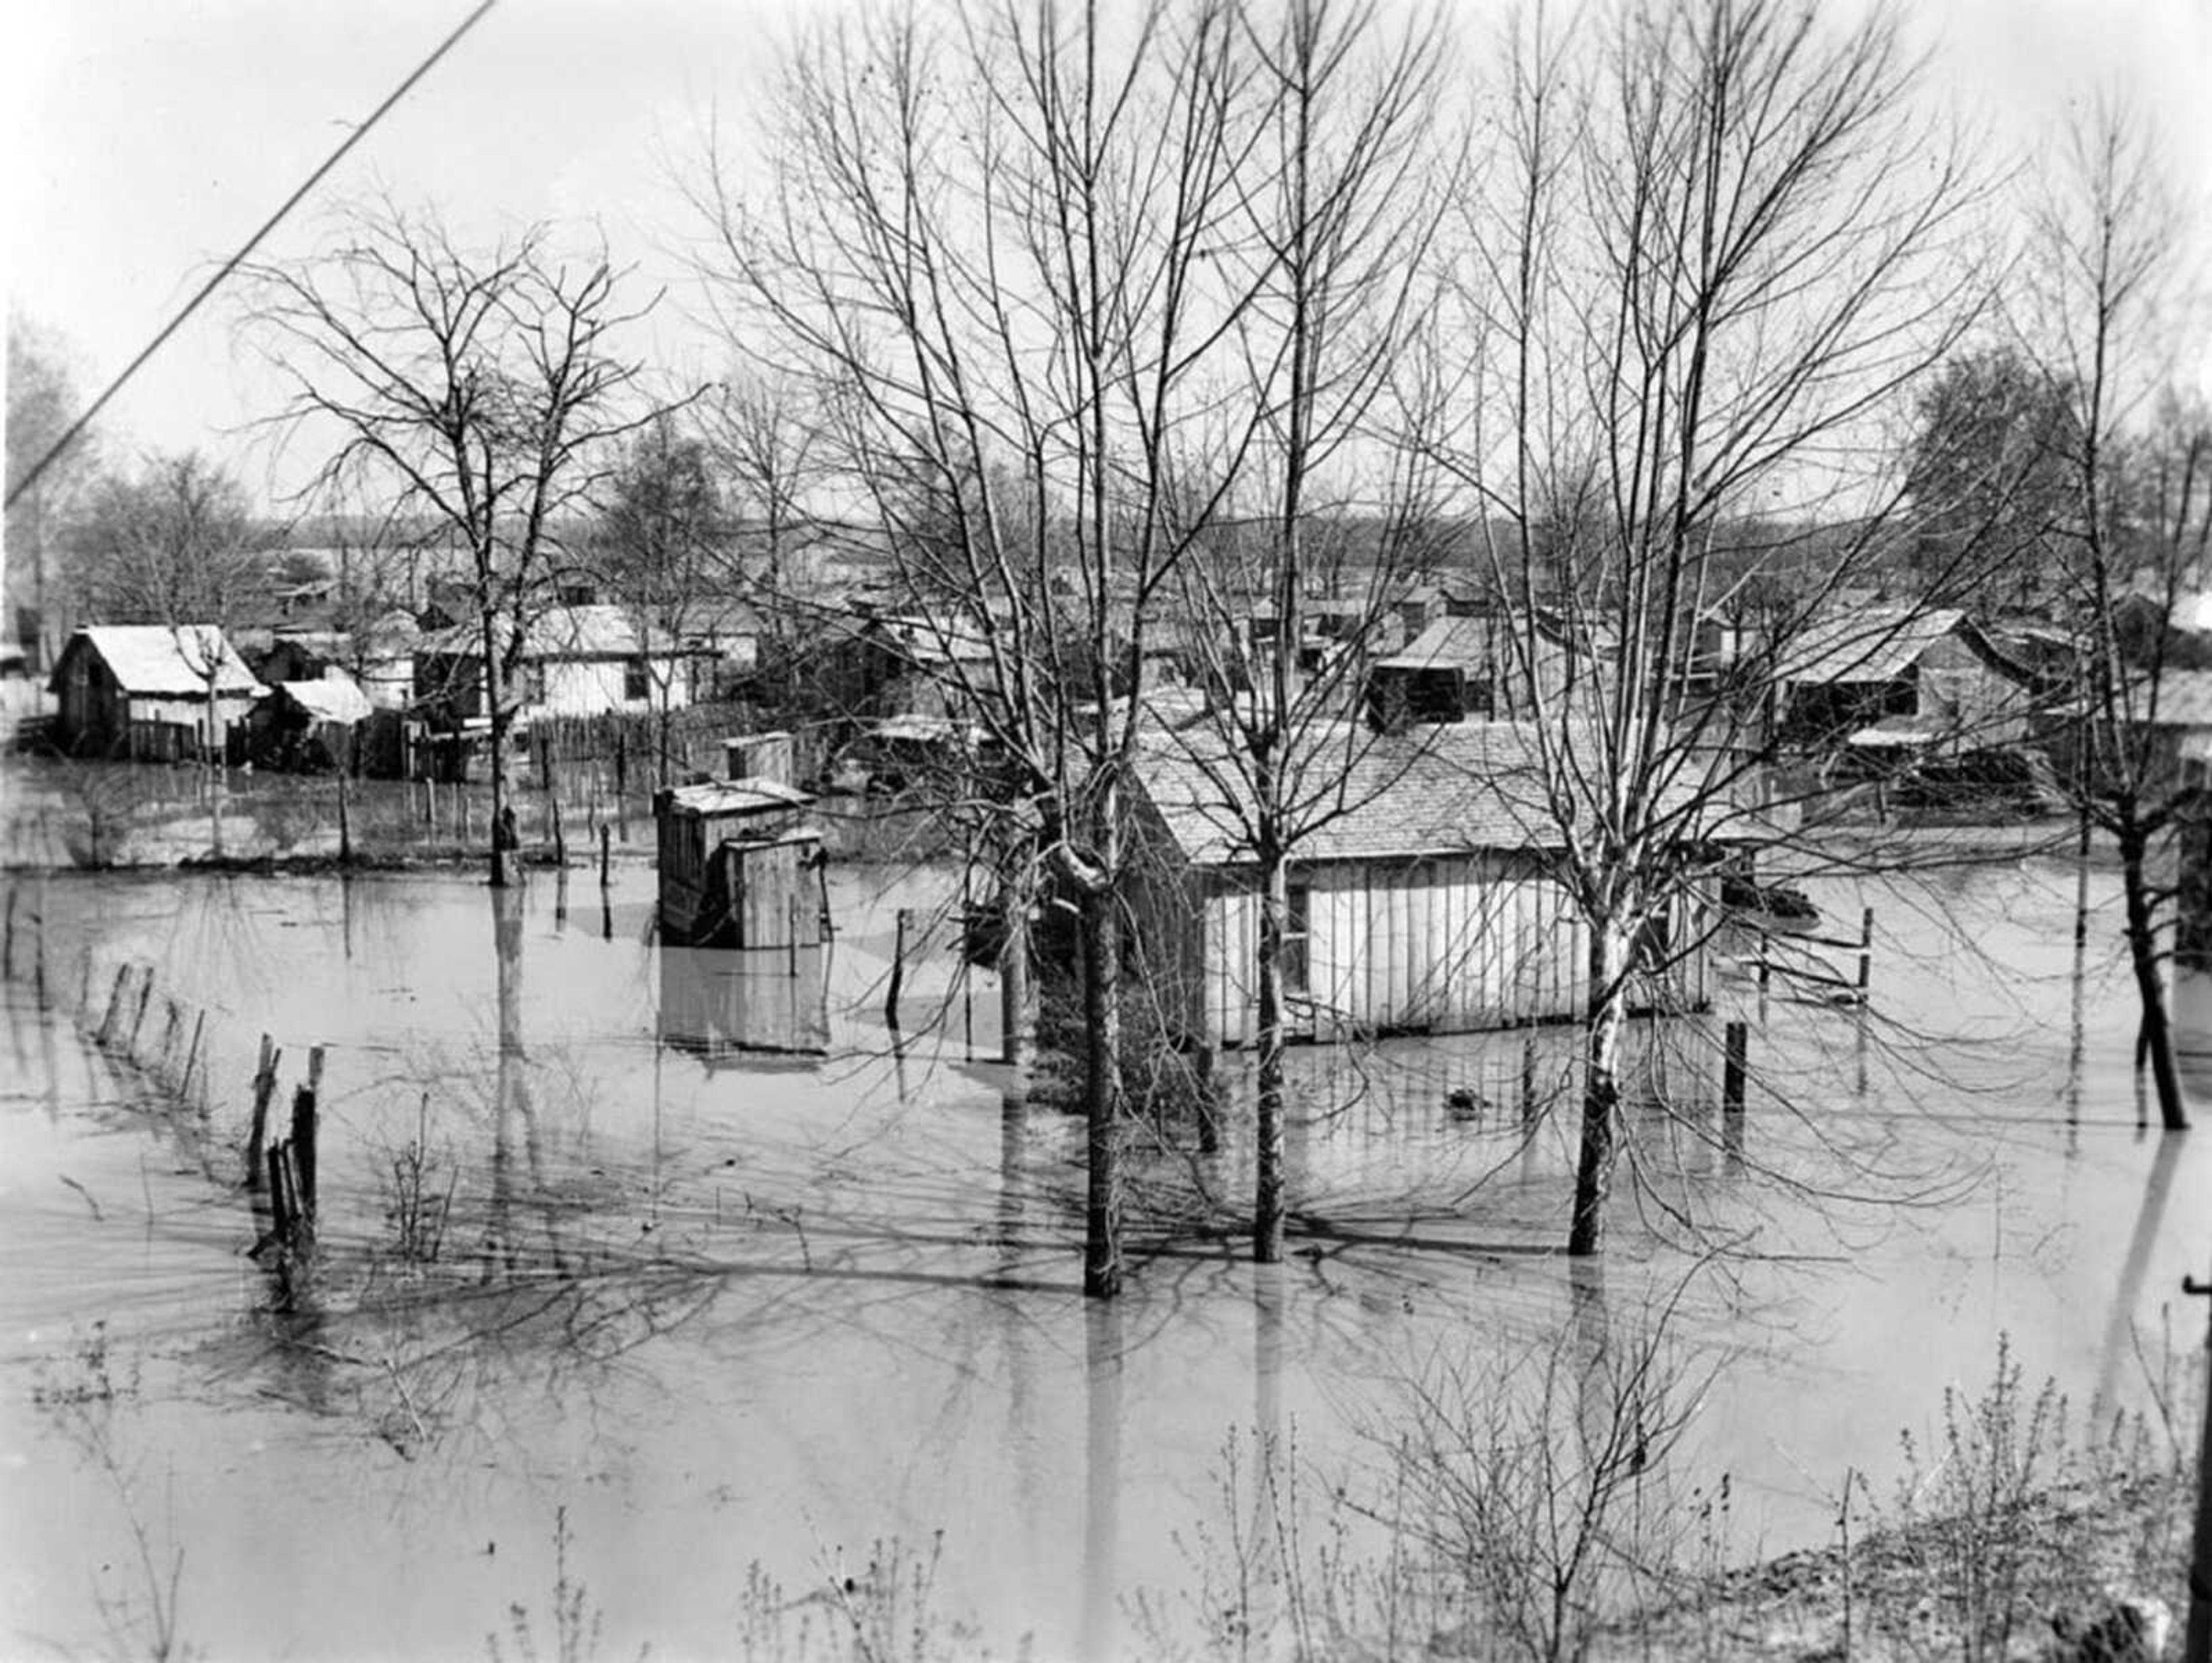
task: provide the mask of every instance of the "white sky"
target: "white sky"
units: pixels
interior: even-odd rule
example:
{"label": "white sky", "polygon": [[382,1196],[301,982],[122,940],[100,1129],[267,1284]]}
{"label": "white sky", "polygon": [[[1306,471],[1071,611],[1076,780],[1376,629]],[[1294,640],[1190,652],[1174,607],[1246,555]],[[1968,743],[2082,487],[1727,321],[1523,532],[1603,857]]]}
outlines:
{"label": "white sky", "polygon": [[[216,266],[471,7],[467,0],[0,0],[5,20],[0,183],[10,307],[70,341],[87,397],[130,359]],[[330,204],[382,184],[407,203],[433,198],[461,231],[542,218],[597,221],[618,258],[639,264],[646,282],[682,283],[667,245],[684,232],[665,159],[696,148],[697,124],[711,104],[739,117],[772,64],[775,43],[808,9],[796,0],[503,0],[263,247],[276,258],[310,249]],[[2034,159],[2054,155],[2066,103],[2115,86],[2163,124],[2179,174],[2200,189],[2212,178],[2212,0],[1907,0],[1910,18],[1937,49],[1937,85],[1985,106],[1995,141]],[[270,410],[276,389],[236,338],[237,310],[220,292],[111,406],[102,422],[112,452],[203,446],[240,471],[258,495],[270,492],[272,467],[243,429]],[[672,308],[647,349],[672,367],[711,365],[708,348]],[[1472,33],[1499,7],[1460,0]]]}

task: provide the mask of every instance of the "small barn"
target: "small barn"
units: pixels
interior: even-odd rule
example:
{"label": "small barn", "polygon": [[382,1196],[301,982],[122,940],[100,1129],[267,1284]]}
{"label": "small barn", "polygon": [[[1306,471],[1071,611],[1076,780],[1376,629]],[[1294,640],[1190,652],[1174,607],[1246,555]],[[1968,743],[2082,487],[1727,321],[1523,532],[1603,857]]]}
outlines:
{"label": "small barn", "polygon": [[1569,659],[1564,624],[1550,613],[1535,613],[1532,626],[1522,624],[1502,608],[1450,614],[1435,619],[1401,650],[1376,660],[1369,668],[1363,700],[1370,725],[1387,730],[1421,725],[1516,719],[1529,714],[1536,691],[1554,705],[1565,694]]}
{"label": "small barn", "polygon": [[[1533,730],[1515,724],[1468,723],[1414,733],[1370,735],[1346,746],[1341,785],[1331,787],[1330,816],[1304,840],[1290,875],[1287,988],[1294,1036],[1319,1041],[1388,1032],[1465,1032],[1577,1017],[1588,1000],[1588,935],[1547,859],[1559,839],[1540,806]],[[1139,763],[1136,813],[1143,851],[1133,904],[1136,954],[1146,981],[1182,1041],[1209,1047],[1246,1044],[1256,1039],[1259,901],[1243,805],[1226,800],[1238,776],[1194,733],[1146,744]],[[1671,1011],[1703,1007],[1710,993],[1705,922],[1690,902],[1662,933],[1691,946],[1631,993],[1637,1008]]]}
{"label": "small barn", "polygon": [[58,701],[55,732],[58,744],[70,752],[155,761],[226,756],[233,737],[267,690],[249,670],[219,627],[210,625],[92,625],[74,633],[57,663],[49,685]]}
{"label": "small barn", "polygon": [[1819,619],[1777,650],[1775,678],[1781,697],[1783,736],[1787,742],[1818,745],[1845,740],[1860,748],[1922,748],[1939,743],[1969,748],[2016,743],[2027,736],[2036,699],[2029,669],[2009,658],[1958,609],[1865,609],[1844,616]]}
{"label": "small barn", "polygon": [[821,832],[804,821],[811,794],[775,780],[748,778],[665,789],[655,795],[660,930],[668,940],[688,945],[743,948],[807,946],[818,942],[826,901],[823,888]]}

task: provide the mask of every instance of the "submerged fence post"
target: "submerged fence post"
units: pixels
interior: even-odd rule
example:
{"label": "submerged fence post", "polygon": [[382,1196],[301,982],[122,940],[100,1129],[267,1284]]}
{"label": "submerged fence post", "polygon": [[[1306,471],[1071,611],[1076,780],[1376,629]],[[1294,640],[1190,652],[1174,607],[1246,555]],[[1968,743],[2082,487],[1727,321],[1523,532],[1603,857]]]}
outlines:
{"label": "submerged fence post", "polygon": [[903,964],[911,909],[902,907],[896,910],[894,949],[885,1002],[885,1018],[887,1026],[894,1029],[899,1027],[897,1011],[903,981]]}
{"label": "submerged fence post", "polygon": [[1747,1066],[1747,1025],[1741,1021],[1731,1021],[1725,1026],[1723,1085],[1723,1145],[1725,1160],[1731,1170],[1741,1167],[1744,1146],[1746,1088]]}
{"label": "submerged fence post", "polygon": [[261,1035],[258,1063],[253,1082],[253,1094],[246,1160],[246,1182],[249,1191],[258,1187],[263,1180],[264,1154],[266,1140],[268,1108],[273,1092],[281,1052],[267,1033]]}
{"label": "submerged fence post", "polygon": [[118,965],[105,1015],[97,1032],[97,1043],[104,1048],[112,1043],[116,1021],[120,1011],[130,968],[128,962]]}
{"label": "submerged fence post", "polygon": [[319,1098],[325,1047],[317,1045],[310,1048],[307,1080],[295,1089],[292,1109],[289,1144],[292,1161],[297,1176],[296,1210],[307,1228],[312,1229],[317,1215]]}
{"label": "submerged fence post", "polygon": [[206,1014],[204,1008],[198,1011],[182,1074],[178,1089],[179,1096],[190,1099],[194,1071],[198,1064]]}
{"label": "submerged fence post", "polygon": [[130,1035],[125,1049],[125,1055],[134,1061],[137,1059],[140,1036],[150,1000],[155,980],[154,968],[149,962],[140,967],[140,981]]}

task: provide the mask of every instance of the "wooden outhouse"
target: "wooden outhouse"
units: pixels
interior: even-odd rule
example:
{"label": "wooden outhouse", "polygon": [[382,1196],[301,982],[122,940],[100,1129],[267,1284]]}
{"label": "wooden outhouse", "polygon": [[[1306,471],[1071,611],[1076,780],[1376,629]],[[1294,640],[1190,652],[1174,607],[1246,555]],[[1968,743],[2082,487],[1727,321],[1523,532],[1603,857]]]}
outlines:
{"label": "wooden outhouse", "polygon": [[773,780],[750,778],[664,789],[653,799],[658,832],[659,922],[667,940],[696,946],[757,947],[811,945],[820,939],[823,909],[821,834],[803,822],[811,795]]}
{"label": "wooden outhouse", "polygon": [[[1290,876],[1286,988],[1294,1036],[1323,1041],[1364,1034],[1469,1031],[1576,1017],[1589,998],[1588,932],[1550,870],[1558,836],[1543,811],[1531,729],[1513,724],[1465,723],[1347,740],[1312,831],[1302,840]],[[1202,755],[1195,731],[1146,745],[1139,766],[1136,814],[1142,847],[1133,900],[1135,958],[1179,1040],[1207,1047],[1243,1045],[1256,1039],[1259,904],[1245,804],[1228,800],[1242,786],[1224,756]],[[1645,1010],[1694,1010],[1707,1003],[1709,971],[1701,901],[1687,901],[1664,934],[1686,945],[1632,989],[1632,1004]]]}

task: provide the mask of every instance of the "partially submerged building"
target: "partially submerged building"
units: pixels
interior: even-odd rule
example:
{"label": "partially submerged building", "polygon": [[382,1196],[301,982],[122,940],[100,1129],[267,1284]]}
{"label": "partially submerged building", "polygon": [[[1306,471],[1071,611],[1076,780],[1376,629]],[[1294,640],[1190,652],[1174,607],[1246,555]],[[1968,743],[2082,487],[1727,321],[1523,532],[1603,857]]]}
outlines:
{"label": "partially submerged building", "polygon": [[62,748],[73,753],[153,761],[224,757],[255,704],[267,694],[217,625],[94,625],[77,630],[63,650],[49,683],[58,702],[54,736]]}
{"label": "partially submerged building", "polygon": [[749,777],[664,789],[653,798],[658,836],[659,919],[664,938],[680,944],[747,949],[810,946],[821,940],[827,907],[820,831],[805,821],[811,794],[773,778]]}
{"label": "partially submerged building", "polygon": [[[1468,1031],[1577,1017],[1589,1000],[1589,933],[1553,871],[1563,837],[1548,810],[1530,727],[1470,721],[1401,733],[1362,733],[1346,739],[1340,775],[1310,811],[1319,823],[1300,841],[1290,877],[1287,987],[1293,1036],[1323,1041],[1364,1034]],[[1179,1041],[1205,1048],[1245,1044],[1257,1038],[1259,907],[1249,813],[1237,772],[1202,727],[1146,743],[1139,761],[1135,812],[1143,848],[1132,907],[1140,970]],[[1634,1007],[1689,1011],[1708,1002],[1711,969],[1705,944],[1711,898],[1695,892],[1640,945],[1650,966],[1631,991]]]}

